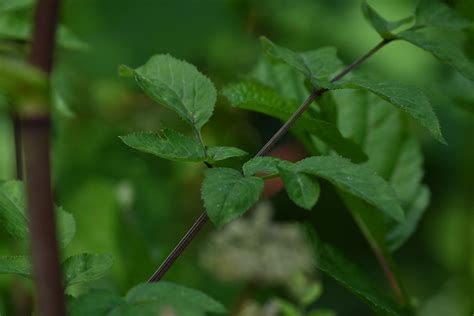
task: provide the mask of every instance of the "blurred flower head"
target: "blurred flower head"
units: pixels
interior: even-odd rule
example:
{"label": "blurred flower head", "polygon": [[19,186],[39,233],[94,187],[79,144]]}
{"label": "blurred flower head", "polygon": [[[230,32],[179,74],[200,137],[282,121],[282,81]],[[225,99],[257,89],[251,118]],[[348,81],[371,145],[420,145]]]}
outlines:
{"label": "blurred flower head", "polygon": [[223,281],[232,281],[249,282],[261,285],[287,285],[295,275],[301,274],[310,275],[314,269],[312,253],[308,241],[297,223],[279,223],[271,220],[272,210],[270,204],[262,203],[256,207],[251,217],[239,219],[227,225],[222,229],[214,233],[210,238],[200,258],[203,266]]}

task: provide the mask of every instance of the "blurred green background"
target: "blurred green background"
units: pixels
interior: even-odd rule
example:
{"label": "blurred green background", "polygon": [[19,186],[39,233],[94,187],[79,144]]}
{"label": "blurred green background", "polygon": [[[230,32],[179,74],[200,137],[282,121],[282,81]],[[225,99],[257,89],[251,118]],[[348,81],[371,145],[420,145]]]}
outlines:
{"label": "blurred green background", "polygon": [[[202,166],[173,163],[131,150],[122,144],[118,136],[134,131],[157,130],[165,126],[183,130],[183,124],[176,116],[150,101],[132,81],[117,77],[117,65],[139,66],[155,53],[167,53],[194,64],[220,87],[239,79],[253,67],[261,55],[258,38],[262,34],[278,43],[296,50],[307,50],[329,45],[337,47],[341,58],[348,63],[378,43],[378,36],[365,21],[360,10],[360,2],[355,0],[108,0],[70,0],[64,2],[62,20],[77,35],[88,44],[89,50],[82,52],[58,51],[55,77],[64,97],[75,113],[73,119],[56,114],[54,125],[54,183],[57,203],[75,215],[78,234],[66,253],[90,252],[111,253],[115,258],[115,265],[109,277],[90,286],[112,288],[122,293],[133,285],[147,279],[202,210],[199,192]],[[437,144],[424,132],[420,131],[425,157],[425,180],[432,192],[431,204],[420,224],[418,231],[396,255],[408,292],[425,305],[425,315],[468,315],[473,300],[474,256],[474,86],[424,52],[408,44],[395,42],[378,53],[363,66],[364,71],[374,72],[383,78],[400,80],[420,87],[428,94],[440,119],[449,146]],[[298,219],[309,218],[316,224],[323,239],[331,241],[381,279],[375,260],[361,234],[333,192],[325,188],[321,201],[310,215],[288,203],[284,194],[275,196],[277,217]],[[233,145],[254,153],[279,126],[277,122],[254,114],[233,109],[220,96],[214,119],[202,131],[210,144]],[[222,283],[198,264],[198,255],[211,228],[210,224],[173,267],[165,279],[200,289],[229,306],[235,301],[242,284]],[[340,315],[365,315],[371,313],[360,301],[331,280],[323,278],[324,293],[316,306],[334,309]],[[12,125],[7,115],[0,116],[0,180],[14,178]],[[395,19],[411,14],[416,4],[414,0],[370,0],[371,4],[385,17]],[[1,276],[0,281],[0,315],[11,315],[14,298],[13,279]],[[449,1],[464,16],[474,21],[474,1],[470,0]],[[468,56],[474,59],[474,28],[463,39]],[[0,254],[14,253],[10,240],[0,231]]]}

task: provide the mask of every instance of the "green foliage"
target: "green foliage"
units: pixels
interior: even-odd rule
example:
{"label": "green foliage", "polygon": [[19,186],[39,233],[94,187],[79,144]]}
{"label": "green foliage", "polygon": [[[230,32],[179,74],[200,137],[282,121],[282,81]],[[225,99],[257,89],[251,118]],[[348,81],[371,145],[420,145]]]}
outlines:
{"label": "green foliage", "polygon": [[[282,121],[286,121],[297,108],[297,103],[285,99],[270,89],[258,84],[246,82],[226,86],[222,92],[228,99],[231,105],[243,109],[254,111],[274,117]],[[293,130],[295,134],[302,138],[308,134],[315,135],[336,152],[357,162],[365,160],[366,156],[360,148],[350,140],[341,135],[335,123],[313,118],[308,114],[304,113],[295,124]]]}
{"label": "green foliage", "polygon": [[428,27],[438,27],[456,29],[461,29],[466,28],[472,25],[469,21],[460,16],[457,12],[443,2],[439,0],[420,0],[417,7],[415,13],[416,19],[415,28]]}
{"label": "green foliage", "polygon": [[146,132],[129,134],[129,135],[121,137],[122,141],[127,145],[135,149],[158,156],[159,157],[176,161],[192,161],[197,162],[205,160],[205,153],[203,147],[196,140],[170,129],[164,129],[157,133]]}
{"label": "green foliage", "polygon": [[438,59],[454,68],[462,75],[468,79],[474,82],[474,65],[463,53],[461,48],[454,45],[445,39],[440,38],[437,40],[433,40],[426,36],[424,33],[411,31],[406,31],[399,34],[399,38],[404,40],[430,53]]}
{"label": "green foliage", "polygon": [[405,313],[389,298],[376,288],[368,275],[335,248],[321,241],[316,234],[313,228],[308,225],[307,228],[309,237],[313,245],[316,257],[317,267],[322,271],[334,279],[356,295],[360,297],[376,310],[386,312],[392,315],[405,315]]}
{"label": "green foliage", "polygon": [[[13,180],[1,183],[0,186],[0,220],[6,228],[6,231],[13,237],[25,242],[27,241],[28,225],[26,214],[26,205],[24,193],[24,187],[22,182]],[[58,241],[62,247],[66,247],[71,241],[75,234],[75,221],[71,214],[60,207],[56,208],[56,213],[58,233]]]}
{"label": "green foliage", "polygon": [[243,165],[242,169],[245,176],[251,176],[256,174],[261,173],[271,176],[278,175],[279,173],[278,166],[282,160],[274,157],[266,156],[264,157],[255,157],[249,160]]}
{"label": "green foliage", "polygon": [[370,169],[360,165],[355,165],[348,160],[337,156],[319,156],[304,159],[296,164],[296,171],[312,174],[325,179],[329,181],[338,188],[364,200],[397,221],[404,221],[404,213],[399,204],[399,201],[395,193],[388,183],[376,174]]}
{"label": "green foliage", "polygon": [[240,149],[235,147],[223,146],[217,146],[215,147],[210,147],[206,149],[206,152],[208,156],[208,158],[210,162],[214,162],[224,160],[230,158],[243,157],[248,155],[248,153],[243,150]]}
{"label": "green foliage", "polygon": [[283,164],[279,164],[278,168],[280,176],[282,179],[287,193],[291,200],[297,205],[305,209],[310,210],[316,203],[319,198],[320,193],[320,189],[319,182],[307,175],[297,171],[294,165],[289,164],[287,165]]}
{"label": "green foliage", "polygon": [[362,4],[362,9],[364,16],[370,23],[374,28],[378,32],[382,38],[387,39],[392,39],[397,37],[391,32],[406,24],[411,22],[413,19],[413,17],[409,17],[396,21],[388,21],[381,16],[365,1]]}
{"label": "green foliage", "polygon": [[271,58],[283,62],[305,75],[315,88],[320,87],[325,87],[328,83],[329,76],[333,74],[342,67],[342,62],[337,57],[337,52],[335,48],[329,47],[321,48],[317,50],[299,53],[275,44],[263,36],[261,40],[264,51]]}
{"label": "green foliage", "polygon": [[111,268],[113,264],[113,258],[107,254],[80,254],[69,257],[65,260],[62,265],[64,276],[65,287],[69,287],[78,284],[94,281],[103,277]]}
{"label": "green foliage", "polygon": [[[202,127],[212,116],[216,99],[216,91],[214,86],[211,81],[197,70],[196,67],[183,61],[178,60],[168,55],[155,55],[148,60],[144,65],[132,71],[137,82],[146,94],[151,98],[162,105],[174,111],[186,122],[192,126],[195,130],[199,131]],[[123,67],[121,73],[123,74]]]}
{"label": "green foliage", "polygon": [[159,132],[145,132],[135,133],[120,137],[125,144],[133,148],[143,152],[152,154],[162,158],[175,161],[194,162],[198,162],[207,161],[212,163],[231,158],[246,156],[248,153],[238,148],[225,146],[210,147],[206,148],[196,140],[173,130],[165,128]]}
{"label": "green foliage", "polygon": [[70,308],[70,312],[72,316],[86,315],[99,316],[138,315],[148,316],[161,315],[166,310],[178,313],[183,316],[202,316],[208,313],[222,314],[226,312],[225,307],[210,297],[196,290],[166,282],[162,282],[151,284],[140,284],[131,289],[123,299],[117,295],[106,291],[92,291],[84,295],[73,301]]}
{"label": "green foliage", "polygon": [[228,168],[214,168],[205,170],[205,175],[201,190],[201,194],[206,210],[212,222],[218,226],[225,224],[241,215],[257,202],[263,189],[263,179],[252,176],[244,176],[236,170]]}
{"label": "green foliage", "polygon": [[28,278],[32,278],[31,271],[31,266],[30,261],[26,257],[22,256],[9,256],[5,257],[0,257],[0,274],[14,274],[22,276]]}
{"label": "green foliage", "polygon": [[446,143],[442,135],[438,120],[433,110],[427,97],[420,91],[414,88],[399,82],[391,82],[374,80],[363,78],[353,78],[342,81],[341,86],[346,88],[365,89],[373,93],[394,105],[399,107],[421,123],[432,135],[435,139],[442,143]]}

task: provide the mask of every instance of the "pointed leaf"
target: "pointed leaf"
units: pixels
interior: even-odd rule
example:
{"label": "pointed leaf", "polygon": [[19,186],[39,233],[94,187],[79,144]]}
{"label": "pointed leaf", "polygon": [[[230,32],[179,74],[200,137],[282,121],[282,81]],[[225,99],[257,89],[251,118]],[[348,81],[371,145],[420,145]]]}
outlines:
{"label": "pointed leaf", "polygon": [[233,169],[227,168],[215,168],[205,170],[204,175],[205,175],[201,190],[201,194],[207,212],[211,220],[215,225],[220,226],[238,217],[246,211],[259,200],[263,187],[264,183],[261,178],[251,176],[245,177],[239,172]]}
{"label": "pointed leaf", "polygon": [[77,284],[89,282],[97,280],[105,276],[111,268],[113,264],[113,259],[111,255],[105,254],[78,254],[80,255],[75,255],[68,258],[63,262],[62,267],[64,275],[64,281],[66,288]]}
{"label": "pointed leaf", "polygon": [[368,90],[383,99],[399,107],[421,123],[425,128],[429,130],[433,137],[441,143],[446,143],[442,135],[438,120],[433,110],[427,97],[419,90],[398,82],[384,82],[363,78],[353,78],[348,80],[344,80],[341,84],[344,88],[363,89]]}
{"label": "pointed leaf", "polygon": [[265,52],[269,57],[285,63],[292,67],[303,74],[309,79],[314,86],[317,87],[321,84],[321,81],[327,81],[328,77],[333,74],[342,67],[342,62],[337,57],[337,50],[333,47],[325,47],[317,50],[304,52],[296,52],[281,46],[275,44],[263,36],[261,40],[262,45]]}
{"label": "pointed leaf", "polygon": [[319,197],[320,193],[320,188],[319,183],[316,179],[312,179],[307,175],[296,171],[292,165],[280,164],[278,167],[279,172],[284,184],[286,192],[292,201],[297,205],[305,209],[310,210],[316,203]]}
{"label": "pointed leaf", "polygon": [[22,256],[8,256],[6,257],[0,257],[0,274],[14,274],[22,276],[28,278],[32,279],[32,269],[30,261],[26,257]]}
{"label": "pointed leaf", "polygon": [[75,236],[76,232],[76,223],[74,218],[72,214],[66,211],[61,207],[56,207],[56,218],[58,230],[58,241],[61,247],[64,248],[69,245]]}
{"label": "pointed leaf", "polygon": [[432,54],[438,59],[456,69],[461,74],[469,80],[474,81],[474,64],[462,53],[462,48],[453,46],[452,44],[445,40],[434,41],[422,33],[421,32],[405,31],[398,35],[400,38]]}
{"label": "pointed leaf", "polygon": [[[228,99],[231,105],[243,109],[259,112],[276,118],[282,121],[286,121],[296,110],[298,106],[294,101],[290,101],[280,96],[270,89],[266,87],[253,83],[246,82],[228,86],[224,88],[223,93]],[[294,125],[294,129],[307,133],[313,134],[323,141],[331,148],[341,155],[352,159],[353,161],[358,162],[366,160],[366,156],[359,146],[355,145],[352,141],[343,137],[340,133],[335,123],[315,119],[304,113]]]}
{"label": "pointed leaf", "polygon": [[391,32],[404,25],[412,21],[413,17],[406,18],[396,21],[388,21],[381,16],[365,1],[362,4],[362,10],[366,19],[374,28],[380,35],[382,38],[387,39],[395,38],[397,37],[393,34]]}
{"label": "pointed leaf", "polygon": [[386,181],[371,170],[365,167],[351,163],[349,160],[336,156],[318,156],[304,159],[296,163],[296,171],[312,174],[327,180],[340,189],[364,200],[397,221],[403,221],[404,217],[404,213],[399,204],[399,201],[394,191]]}
{"label": "pointed leaf", "polygon": [[247,152],[238,148],[232,147],[222,146],[219,146],[215,147],[210,147],[206,150],[209,158],[211,162],[214,162],[227,159],[230,158],[247,156],[248,154]]}
{"label": "pointed leaf", "polygon": [[316,234],[313,228],[307,225],[308,234],[313,246],[316,256],[316,262],[319,269],[334,279],[342,285],[362,299],[376,310],[380,311],[382,310],[394,315],[404,315],[403,311],[398,307],[396,303],[386,296],[378,289],[374,285],[373,281],[367,276],[366,272],[363,271],[335,248],[321,241]]}
{"label": "pointed leaf", "polygon": [[437,0],[420,0],[415,12],[416,18],[416,27],[442,27],[456,29],[461,29],[466,28],[472,25],[469,21],[465,19],[461,16],[452,8],[447,5],[441,1]]}
{"label": "pointed leaf", "polygon": [[199,142],[189,137],[170,129],[164,129],[157,133],[147,132],[129,134],[129,135],[120,137],[125,144],[135,149],[158,156],[162,158],[177,161],[182,161],[199,162],[205,160],[205,154],[203,149]]}
{"label": "pointed leaf", "polygon": [[213,113],[214,106],[216,101],[216,91],[212,82],[192,65],[184,61],[181,61],[168,55],[155,55],[148,60],[146,64],[135,70],[135,79],[140,86],[147,95],[157,102],[174,111],[185,121],[199,131],[204,124],[209,120]]}

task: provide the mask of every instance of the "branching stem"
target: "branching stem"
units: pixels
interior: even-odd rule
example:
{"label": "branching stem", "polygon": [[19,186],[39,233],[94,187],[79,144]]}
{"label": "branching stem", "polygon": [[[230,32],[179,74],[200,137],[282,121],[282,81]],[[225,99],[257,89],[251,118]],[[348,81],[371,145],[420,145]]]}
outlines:
{"label": "branching stem", "polygon": [[[155,272],[149,280],[149,282],[156,282],[160,280],[186,248],[193,239],[208,220],[207,212],[202,212],[192,226],[181,240]],[[255,157],[263,156],[269,153],[305,111],[311,103],[327,91],[327,89],[322,88],[311,91],[312,92],[293,114],[267,142],[258,152]],[[386,45],[392,41],[390,38],[382,41],[366,53],[338,73],[331,81],[333,83],[341,79],[368,59]],[[393,281],[394,277],[390,269],[384,269],[388,279]],[[399,286],[395,286],[394,291],[399,292]]]}

